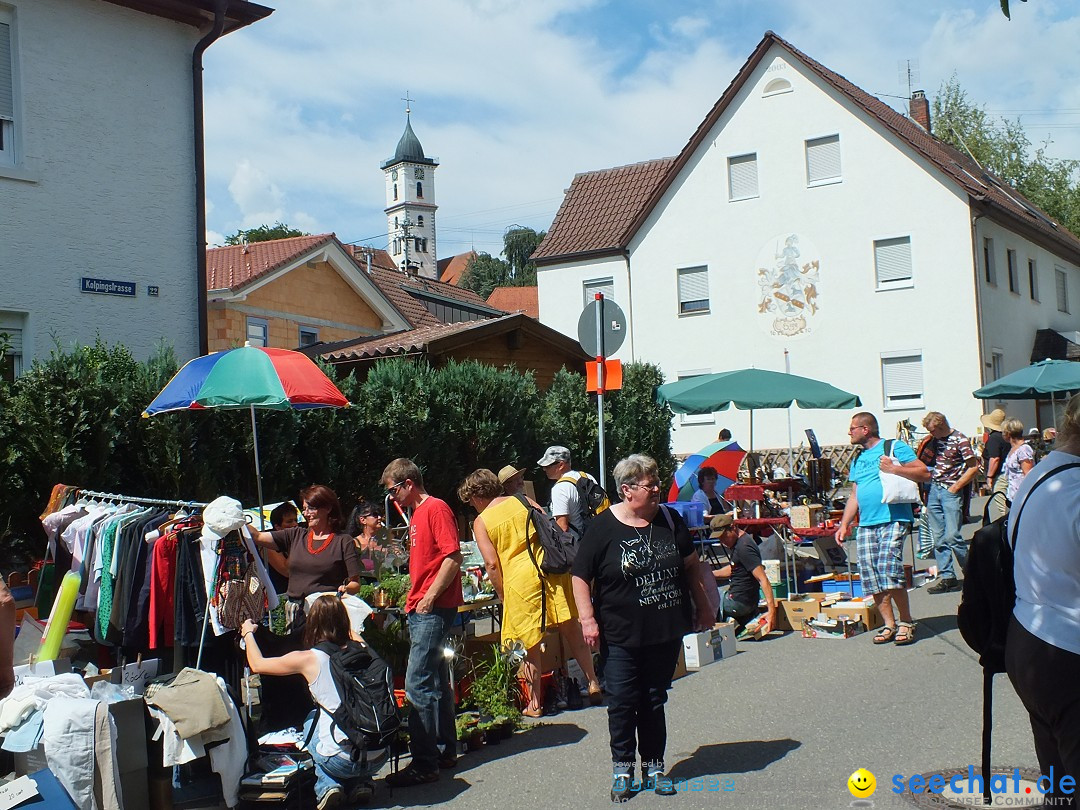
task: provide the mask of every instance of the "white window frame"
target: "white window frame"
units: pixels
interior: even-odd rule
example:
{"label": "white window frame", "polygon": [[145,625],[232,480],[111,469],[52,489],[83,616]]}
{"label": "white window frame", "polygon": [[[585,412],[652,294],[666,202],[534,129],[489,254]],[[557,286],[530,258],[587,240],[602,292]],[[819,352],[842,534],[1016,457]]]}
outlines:
{"label": "white window frame", "polygon": [[1035,302],[1040,302],[1039,294],[1038,269],[1037,260],[1033,258],[1028,258],[1029,291],[1030,299]]}
{"label": "white window frame", "polygon": [[595,299],[595,292],[602,292],[605,299],[614,301],[614,282],[613,277],[605,277],[585,280],[582,284],[583,294],[583,306],[589,306]]}
{"label": "white window frame", "polygon": [[1057,311],[1069,314],[1068,289],[1068,275],[1065,269],[1059,266],[1055,266],[1055,290],[1057,302]]}
{"label": "white window frame", "polygon": [[766,82],[762,94],[763,97],[769,97],[789,93],[793,91],[793,87],[790,81],[783,77],[774,77]]}
{"label": "white window frame", "polygon": [[3,358],[0,358],[0,363],[6,368],[8,357],[12,358],[11,362],[12,370],[12,377],[9,382],[17,378],[23,373],[24,347],[25,329],[21,326],[10,326],[0,325],[0,332],[9,336],[10,345]]}
{"label": "white window frame", "polygon": [[[708,268],[707,264],[689,267],[677,268],[677,281],[678,313],[679,317],[706,314],[710,311]],[[699,294],[704,291],[704,298]],[[689,309],[686,305],[693,305]]]}
{"label": "white window frame", "polygon": [[994,241],[992,237],[983,237],[983,278],[986,284],[997,287],[996,266],[996,262],[994,252]]}
{"label": "white window frame", "polygon": [[7,43],[9,55],[8,65],[0,65],[0,82],[4,82],[6,90],[0,93],[0,97],[10,94],[10,110],[0,109],[0,166],[15,168],[18,164],[18,139],[19,135],[18,116],[19,97],[18,99],[17,40],[14,15],[10,8],[0,5],[0,24],[7,26]]}
{"label": "white window frame", "polygon": [[[300,325],[298,328],[298,346],[302,348],[308,346],[313,345],[319,342],[319,331],[317,327]],[[305,343],[305,336],[310,336],[312,339]]]}
{"label": "white window frame", "polygon": [[[826,136],[807,139],[804,144],[804,152],[806,172],[807,186],[812,188],[842,182],[842,157],[840,149],[840,137],[837,132]],[[812,150],[816,159],[814,162],[819,166],[818,177],[812,176]],[[828,162],[835,162],[835,174],[823,173],[832,169],[826,168]]]}
{"label": "white window frame", "polygon": [[[874,240],[872,245],[875,276],[875,290],[880,291],[915,287],[912,248],[910,235],[900,235],[902,236],[888,237]],[[898,277],[882,280],[881,265],[881,260],[886,259],[899,265],[904,262],[905,244],[906,246],[906,260],[908,273],[906,277]]]}
{"label": "white window frame", "polygon": [[1007,249],[1007,264],[1009,291],[1020,296],[1020,283],[1016,249]]}
{"label": "white window frame", "polygon": [[[679,414],[679,425],[692,425],[715,424],[716,421],[714,412],[709,414]],[[705,375],[712,374],[711,369],[694,369],[677,372],[676,377],[679,381]]]}
{"label": "white window frame", "polygon": [[[729,191],[729,201],[733,202],[742,200],[759,198],[760,194],[760,187],[758,167],[758,157],[756,152],[729,156],[727,160]],[[736,172],[732,169],[737,166],[744,166],[753,165],[753,192],[748,189],[740,189],[738,195],[736,191]],[[744,174],[750,170],[738,169],[738,174]]]}
{"label": "white window frame", "polygon": [[[925,389],[925,383],[922,350],[911,350],[909,351],[900,351],[882,352],[880,356],[881,364],[882,396],[883,406],[884,411],[891,411],[919,409],[924,407]],[[911,385],[909,390],[901,390],[890,392],[890,385],[888,368],[897,366],[902,361],[918,361],[918,385]]]}
{"label": "white window frame", "polygon": [[[247,316],[245,322],[245,342],[249,342],[254,347],[258,345],[255,341],[261,341],[261,347],[267,347],[269,342],[268,323],[266,319]],[[262,337],[253,340],[253,327],[262,331]]]}
{"label": "white window frame", "polygon": [[1004,376],[1004,350],[995,347],[991,349],[991,381],[995,381]]}

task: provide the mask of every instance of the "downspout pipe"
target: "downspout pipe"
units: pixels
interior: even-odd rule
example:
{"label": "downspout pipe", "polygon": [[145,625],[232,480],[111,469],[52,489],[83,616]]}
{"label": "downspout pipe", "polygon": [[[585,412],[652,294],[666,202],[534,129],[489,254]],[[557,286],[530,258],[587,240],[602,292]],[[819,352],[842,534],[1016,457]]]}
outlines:
{"label": "downspout pipe", "polygon": [[208,333],[206,211],[206,194],[204,126],[203,53],[223,34],[229,0],[214,0],[214,22],[212,28],[195,46],[192,57],[192,72],[195,176],[195,197],[197,252],[196,260],[197,268],[198,321],[199,355],[209,354]]}
{"label": "downspout pipe", "polygon": [[629,248],[624,248],[622,252],[626,267],[627,286],[628,292],[627,312],[630,343],[630,362],[636,362],[634,330],[633,297],[631,271],[631,260]]}
{"label": "downspout pipe", "polygon": [[976,312],[977,341],[979,372],[979,387],[986,384],[985,358],[981,290],[981,280],[979,260],[980,253],[977,226],[978,219],[984,218],[982,214],[973,214],[971,218],[971,231],[974,277],[975,306]]}

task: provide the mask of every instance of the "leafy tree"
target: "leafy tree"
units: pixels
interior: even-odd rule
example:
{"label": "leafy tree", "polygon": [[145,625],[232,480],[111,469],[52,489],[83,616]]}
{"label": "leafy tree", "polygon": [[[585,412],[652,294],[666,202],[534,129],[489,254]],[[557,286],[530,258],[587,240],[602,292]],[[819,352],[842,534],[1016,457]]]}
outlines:
{"label": "leafy tree", "polygon": [[233,234],[226,237],[225,245],[237,245],[245,242],[249,243],[309,235],[305,232],[278,221],[273,225],[262,225],[248,229],[239,229]]}
{"label": "leafy tree", "polygon": [[672,413],[669,407],[656,401],[656,388],[666,381],[658,366],[636,362],[623,365],[623,384],[621,389],[612,393],[610,398],[611,420],[605,424],[608,443],[606,448],[610,466],[619,459],[634,453],[642,453],[653,457],[657,462],[665,493],[667,484],[674,472],[675,461],[671,451],[671,427]]}
{"label": "leafy tree", "polygon": [[1073,233],[1080,235],[1080,183],[1077,178],[1080,161],[1055,159],[1047,156],[1045,143],[1032,151],[1032,145],[1020,120],[994,119],[980,106],[972,102],[954,76],[943,84],[933,102],[932,120],[936,137],[965,153],[970,153],[978,163],[1018,190],[1028,199],[1060,222]]}
{"label": "leafy tree", "polygon": [[[1011,20],[1010,7],[1009,8],[1010,0],[1000,0],[1000,6],[1003,13],[1006,18]],[[1027,2],[1027,0],[1021,0],[1021,2]]]}
{"label": "leafy tree", "polygon": [[536,267],[530,258],[545,236],[545,231],[538,232],[530,228],[515,225],[508,228],[503,237],[504,246],[501,259],[486,253],[479,253],[469,263],[462,277],[461,286],[474,291],[486,299],[497,286],[536,286]]}

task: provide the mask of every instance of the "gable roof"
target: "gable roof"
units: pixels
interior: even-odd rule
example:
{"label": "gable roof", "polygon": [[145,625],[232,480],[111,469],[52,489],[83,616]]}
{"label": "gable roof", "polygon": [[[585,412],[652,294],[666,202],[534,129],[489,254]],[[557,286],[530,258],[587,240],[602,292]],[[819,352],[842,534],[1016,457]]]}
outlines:
{"label": "gable roof", "polygon": [[625,247],[633,231],[627,231],[630,225],[667,179],[677,158],[664,158],[631,165],[578,174],[574,178],[547,234],[531,257],[538,266],[551,263],[556,259],[577,258],[618,252]]}
{"label": "gable roof", "polygon": [[336,240],[334,233],[327,233],[212,248],[207,250],[207,278],[208,290],[218,290],[227,289],[233,292],[253,281],[286,265],[303,253]]}
{"label": "gable roof", "polygon": [[[576,176],[547,236],[533,257],[539,265],[600,255],[616,255],[626,247],[690,159],[697,152],[728,107],[773,46],[781,48],[896,136],[967,192],[972,206],[1033,238],[1049,241],[1076,261],[1080,261],[1080,240],[1010,186],[977,165],[975,161],[934,137],[914,122],[856,86],[841,75],[820,64],[771,31],[767,31],[761,41],[676,158],[670,161],[664,174],[645,197],[630,211],[633,198],[623,198],[628,210],[610,211],[611,205],[595,198],[596,193],[604,193],[605,178],[589,176],[617,173],[634,167],[623,167]],[[610,221],[594,222],[595,211],[612,213]],[[577,196],[589,195],[593,198],[588,206],[573,198],[580,178]],[[590,231],[604,231],[603,239]]]}
{"label": "gable roof", "polygon": [[483,320],[431,325],[391,335],[368,337],[308,347],[302,350],[307,355],[320,357],[332,363],[371,360],[392,356],[423,354],[440,354],[485,338],[521,329],[527,332],[534,338],[548,343],[569,356],[585,361],[588,357],[578,343],[571,338],[519,312]]}
{"label": "gable roof", "polygon": [[390,270],[373,265],[370,276],[383,293],[414,328],[426,326],[440,325],[444,323],[428,310],[423,301],[457,304],[473,312],[489,317],[501,315],[501,311],[492,308],[486,301],[473,291],[418,276],[410,276],[397,269]]}
{"label": "gable roof", "polygon": [[448,284],[458,285],[470,261],[478,255],[476,251],[471,250],[464,253],[438,260],[437,267],[439,280]]}
{"label": "gable roof", "polygon": [[537,286],[521,286],[519,287],[496,287],[488,297],[486,302],[491,306],[509,313],[519,312],[539,320],[538,291]]}

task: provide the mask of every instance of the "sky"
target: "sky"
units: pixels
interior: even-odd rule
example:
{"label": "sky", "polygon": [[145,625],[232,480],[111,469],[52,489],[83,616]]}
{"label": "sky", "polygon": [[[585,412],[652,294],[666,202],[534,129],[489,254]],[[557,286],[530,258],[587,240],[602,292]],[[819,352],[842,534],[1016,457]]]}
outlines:
{"label": "sky", "polygon": [[385,185],[380,163],[392,156],[405,124],[405,95],[410,95],[412,125],[427,155],[440,161],[435,176],[439,259],[472,249],[499,254],[504,231],[513,224],[547,230],[575,174],[678,154],[768,29],[895,108],[906,111],[908,63],[916,70],[913,89],[924,89],[931,98],[953,74],[971,98],[995,117],[1020,118],[1033,144],[1048,142],[1049,156],[1080,159],[1080,61],[1074,54],[1080,38],[1080,5],[1069,0],[1011,0],[1012,21],[1002,15],[998,0],[680,0],[412,0],[408,3],[358,0],[262,0],[276,9],[270,18],[222,38],[205,56],[208,241],[214,246],[235,230],[281,221],[310,233],[335,232],[342,241],[387,248]]}

